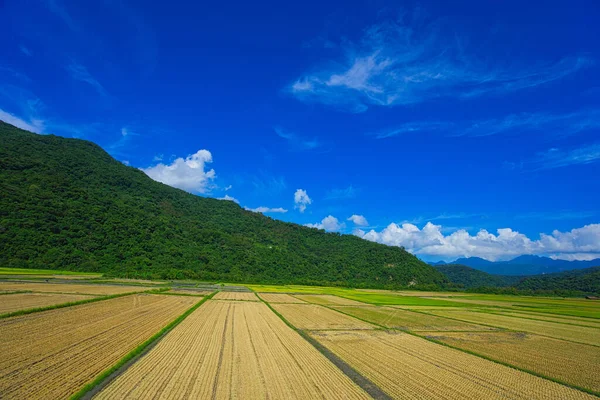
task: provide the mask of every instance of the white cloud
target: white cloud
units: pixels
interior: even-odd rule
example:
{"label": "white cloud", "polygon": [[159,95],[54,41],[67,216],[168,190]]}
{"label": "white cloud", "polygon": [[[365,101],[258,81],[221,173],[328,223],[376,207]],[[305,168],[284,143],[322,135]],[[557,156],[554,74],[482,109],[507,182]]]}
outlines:
{"label": "white cloud", "polygon": [[231,201],[238,204],[239,204],[239,200],[231,196],[227,195],[217,199],[220,200]]}
{"label": "white cloud", "polygon": [[212,162],[212,154],[207,150],[200,150],[194,154],[188,155],[185,159],[181,158],[175,159],[171,164],[167,165],[160,163],[156,165],[142,170],[154,180],[191,192],[205,193],[210,190],[210,183],[215,179],[216,175],[214,169],[205,170],[206,164]]}
{"label": "white cloud", "polygon": [[600,161],[600,143],[594,143],[596,144],[591,144],[565,150],[556,148],[552,148],[543,153],[539,153],[536,158],[532,161],[532,165],[538,169],[551,169],[580,164],[587,164]]}
{"label": "white cloud", "polygon": [[19,128],[25,130],[39,134],[44,132],[44,121],[37,119],[27,121],[16,116],[1,109],[0,110],[0,120],[10,124]]}
{"label": "white cloud", "polygon": [[329,232],[333,232],[338,231],[344,228],[346,224],[338,222],[340,221],[331,215],[329,215],[323,219],[320,223],[312,224],[305,224],[305,226],[325,230]]}
{"label": "white cloud", "polygon": [[311,198],[310,198],[305,190],[301,189],[297,189],[295,193],[294,194],[294,198],[295,208],[300,210],[299,211],[303,213],[306,210],[307,206],[311,204],[312,202]]}
{"label": "white cloud", "polygon": [[369,225],[367,220],[364,216],[355,214],[353,215],[346,220],[351,221],[356,225],[361,226],[365,226]]}
{"label": "white cloud", "polygon": [[25,55],[31,57],[32,55],[31,51],[28,48],[21,44],[19,47],[20,51]]}
{"label": "white cloud", "polygon": [[232,185],[229,185],[223,189],[226,191],[227,191],[231,189],[232,189]]}
{"label": "white cloud", "polygon": [[354,234],[365,239],[393,246],[401,246],[413,254],[450,260],[460,257],[479,257],[491,260],[504,260],[525,254],[532,254],[550,256],[563,259],[581,259],[600,258],[600,224],[592,224],[566,232],[554,231],[551,235],[541,234],[539,240],[533,240],[522,234],[509,228],[497,229],[496,234],[491,233],[484,229],[473,235],[462,229],[444,236],[442,227],[429,222],[421,229],[410,223],[400,225],[392,223],[379,232],[372,230],[368,232],[359,229],[355,230]]}
{"label": "white cloud", "polygon": [[323,145],[315,138],[311,139],[307,139],[287,131],[280,127],[275,127],[274,129],[276,134],[281,138],[287,140],[291,148],[295,150],[312,150],[317,148]]}
{"label": "white cloud", "polygon": [[246,210],[259,213],[287,213],[288,210],[281,207],[276,208],[272,208],[261,206],[262,207],[253,208],[245,207]]}
{"label": "white cloud", "polygon": [[164,156],[163,154],[161,154],[154,156],[153,159],[154,162],[159,162],[163,160]]}
{"label": "white cloud", "polygon": [[327,192],[325,199],[329,200],[348,199],[356,197],[358,190],[351,185],[345,188],[335,188]]}
{"label": "white cloud", "polygon": [[291,94],[301,100],[335,106],[353,112],[364,112],[371,106],[387,106],[415,104],[439,97],[470,98],[487,94],[501,94],[548,83],[563,78],[593,63],[585,57],[567,57],[554,63],[539,64],[534,67],[528,66],[514,67],[514,60],[483,62],[474,55],[466,52],[455,32],[449,31],[440,23],[425,25],[408,19],[404,21],[381,23],[365,30],[359,42],[345,42],[343,57],[331,61],[321,68],[296,80],[288,88]]}
{"label": "white cloud", "polygon": [[105,97],[109,95],[108,94],[102,84],[88,71],[86,67],[79,63],[72,61],[66,68],[72,79],[80,81],[87,83],[93,87],[99,94]]}

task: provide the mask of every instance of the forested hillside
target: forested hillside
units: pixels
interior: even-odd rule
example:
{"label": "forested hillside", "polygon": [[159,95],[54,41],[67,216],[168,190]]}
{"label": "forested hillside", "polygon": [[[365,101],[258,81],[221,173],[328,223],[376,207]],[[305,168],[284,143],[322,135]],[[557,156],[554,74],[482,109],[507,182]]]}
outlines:
{"label": "forested hillside", "polygon": [[233,202],[199,197],[154,181],[138,170],[116,161],[97,145],[87,141],[32,134],[0,122],[0,267],[44,268],[102,272],[118,276],[163,278],[190,278],[236,282],[291,283],[376,287],[432,287],[441,285],[447,280],[441,273],[400,248],[373,243],[353,236],[330,233],[276,220],[243,209]]}

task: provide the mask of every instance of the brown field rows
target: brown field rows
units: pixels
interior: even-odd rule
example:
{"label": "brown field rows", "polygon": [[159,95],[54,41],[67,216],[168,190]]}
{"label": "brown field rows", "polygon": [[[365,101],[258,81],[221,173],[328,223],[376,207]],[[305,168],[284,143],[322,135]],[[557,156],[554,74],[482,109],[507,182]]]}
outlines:
{"label": "brown field rows", "polygon": [[172,289],[167,292],[167,293],[178,294],[189,294],[194,295],[205,296],[211,294],[212,292],[207,290],[203,290],[183,289]]}
{"label": "brown field rows", "polygon": [[504,315],[522,318],[527,318],[546,321],[555,322],[585,326],[600,328],[600,320],[596,319],[578,317],[570,316],[564,316],[552,315],[552,314],[516,312],[505,310],[501,310],[495,311],[494,309],[494,313],[498,313]]}
{"label": "brown field rows", "polygon": [[410,311],[397,308],[370,306],[362,306],[360,307],[332,307],[343,312],[364,320],[390,328],[414,331],[470,331],[493,330],[493,328],[449,319]]}
{"label": "brown field rows", "polygon": [[600,349],[592,346],[518,332],[498,332],[474,333],[444,333],[427,335],[432,338],[462,349],[472,351],[497,360],[581,387],[600,392]]}
{"label": "brown field rows", "polygon": [[221,291],[216,294],[213,298],[217,300],[228,300],[249,301],[259,301],[258,297],[254,293],[250,292],[229,292]]}
{"label": "brown field rows", "polygon": [[259,293],[259,297],[265,301],[271,303],[297,303],[301,304],[305,303],[305,302],[295,297],[288,294],[276,293]]}
{"label": "brown field rows", "polygon": [[316,304],[325,305],[353,305],[358,306],[367,304],[352,300],[332,295],[293,295],[297,298],[307,302]]}
{"label": "brown field rows", "polygon": [[30,399],[37,398],[58,399],[67,398],[93,379],[100,373],[114,364],[125,355],[191,307],[199,299],[190,297],[164,296],[143,294],[123,297],[0,320],[0,399]]}
{"label": "brown field rows", "polygon": [[113,381],[97,395],[95,399],[172,399],[179,398],[202,399],[366,399],[370,397],[299,335],[283,323],[264,303],[215,301],[209,300],[187,318],[155,346],[152,350]]}
{"label": "brown field rows", "polygon": [[31,293],[19,293],[0,296],[0,314],[8,313],[16,311],[42,307],[84,300],[94,298],[94,296],[67,294],[53,294]]}
{"label": "brown field rows", "polygon": [[525,400],[542,399],[596,399],[591,395],[508,367],[401,332],[367,331],[321,331],[311,333],[312,336],[376,384],[393,398],[404,399],[519,399]]}
{"label": "brown field rows", "polygon": [[595,328],[563,324],[546,321],[541,321],[474,311],[454,311],[432,310],[427,312],[436,315],[454,318],[470,322],[486,324],[503,328],[534,333],[545,336],[568,340],[576,342],[600,346],[600,330]]}
{"label": "brown field rows", "polygon": [[16,282],[0,282],[0,290],[13,290],[24,291],[43,292],[66,293],[80,294],[101,295],[110,295],[151,290],[147,287],[134,286],[112,285],[86,284],[71,284],[65,283],[61,284],[57,283],[36,283],[30,282],[26,283]]}
{"label": "brown field rows", "polygon": [[374,329],[374,326],[360,320],[343,314],[319,305],[309,304],[272,304],[272,307],[278,312],[294,326],[299,329],[313,330],[328,329],[343,329],[347,330],[356,329]]}

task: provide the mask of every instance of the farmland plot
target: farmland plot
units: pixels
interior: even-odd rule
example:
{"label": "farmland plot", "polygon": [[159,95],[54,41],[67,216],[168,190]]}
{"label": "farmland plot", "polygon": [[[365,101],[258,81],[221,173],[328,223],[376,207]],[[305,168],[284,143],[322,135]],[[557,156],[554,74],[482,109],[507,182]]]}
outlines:
{"label": "farmland plot", "polygon": [[259,301],[255,293],[249,292],[229,292],[221,291],[216,294],[213,298],[217,300],[226,300],[247,301]]}
{"label": "farmland plot", "polygon": [[96,399],[136,399],[149,398],[156,399],[179,398],[202,399],[309,399],[316,398],[339,399],[368,399],[368,395],[298,334],[288,327],[264,303],[221,301],[209,300],[195,311],[172,331],[147,354],[113,381],[97,395]]}
{"label": "farmland plot", "polygon": [[533,320],[489,313],[472,311],[445,311],[433,310],[428,312],[436,315],[454,318],[470,322],[486,324],[503,328],[534,333],[545,336],[568,340],[581,343],[600,346],[600,330],[595,328],[563,324],[546,321]]}
{"label": "farmland plot", "polygon": [[365,305],[367,304],[356,301],[332,295],[295,295],[295,297],[309,303],[324,305],[354,305],[356,306]]}
{"label": "farmland plot", "polygon": [[0,399],[29,399],[36,398],[59,399],[69,397],[87,383],[184,312],[197,302],[198,298],[154,295],[134,295],[0,320]]}
{"label": "farmland plot", "polygon": [[265,301],[269,303],[295,303],[302,304],[306,302],[297,298],[288,294],[278,293],[259,293],[259,297]]}
{"label": "farmland plot", "polygon": [[447,333],[433,334],[429,337],[462,349],[472,351],[497,360],[581,387],[598,392],[600,392],[600,349],[592,346],[529,334],[516,332],[496,332],[474,333]]}
{"label": "farmland plot", "polygon": [[16,293],[14,294],[0,296],[0,314],[10,313],[16,311],[49,306],[65,303],[74,302],[94,298],[93,296],[68,294],[53,294],[31,293]]}
{"label": "farmland plot", "polygon": [[205,296],[211,294],[212,292],[207,290],[203,290],[185,289],[172,289],[167,292],[168,293],[175,294],[194,295],[201,296]]}
{"label": "farmland plot", "polygon": [[596,319],[575,317],[563,316],[552,315],[540,313],[520,312],[516,312],[504,310],[493,311],[495,312],[504,315],[522,318],[527,318],[546,321],[563,323],[570,324],[600,328],[600,320]]}
{"label": "farmland plot", "polygon": [[88,284],[71,284],[65,283],[61,284],[57,283],[38,283],[30,282],[26,283],[16,282],[0,282],[0,290],[32,291],[37,292],[62,293],[84,294],[95,295],[110,295],[135,292],[139,292],[148,290],[151,288],[136,286],[110,285]]}
{"label": "farmland plot", "polygon": [[310,304],[272,304],[272,307],[278,312],[294,326],[299,329],[313,330],[328,329],[374,329],[375,326],[357,319],[318,305]]}
{"label": "farmland plot", "polygon": [[414,331],[470,331],[493,330],[493,328],[444,318],[390,307],[364,306],[366,307],[332,307],[343,312],[364,320],[390,328]]}
{"label": "farmland plot", "polygon": [[401,332],[367,331],[320,331],[310,333],[313,337],[336,354],[394,398],[403,399],[507,399],[596,399],[591,395],[508,367]]}

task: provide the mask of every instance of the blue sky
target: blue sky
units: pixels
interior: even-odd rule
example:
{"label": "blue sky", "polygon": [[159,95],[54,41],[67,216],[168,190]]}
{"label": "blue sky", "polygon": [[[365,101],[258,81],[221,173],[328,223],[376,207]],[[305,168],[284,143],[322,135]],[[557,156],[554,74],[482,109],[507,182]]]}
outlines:
{"label": "blue sky", "polygon": [[121,162],[143,170],[155,179],[199,195],[236,200],[240,205],[279,219],[355,235],[387,244],[403,246],[427,261],[474,255],[494,260],[532,253],[568,259],[600,258],[600,90],[599,3],[592,1],[521,2],[441,1],[406,2],[400,9],[397,2],[304,2],[295,6],[282,2],[204,4],[187,2],[28,0],[6,0],[0,4],[2,48],[0,59],[0,119],[42,134],[55,134],[95,141]]}

